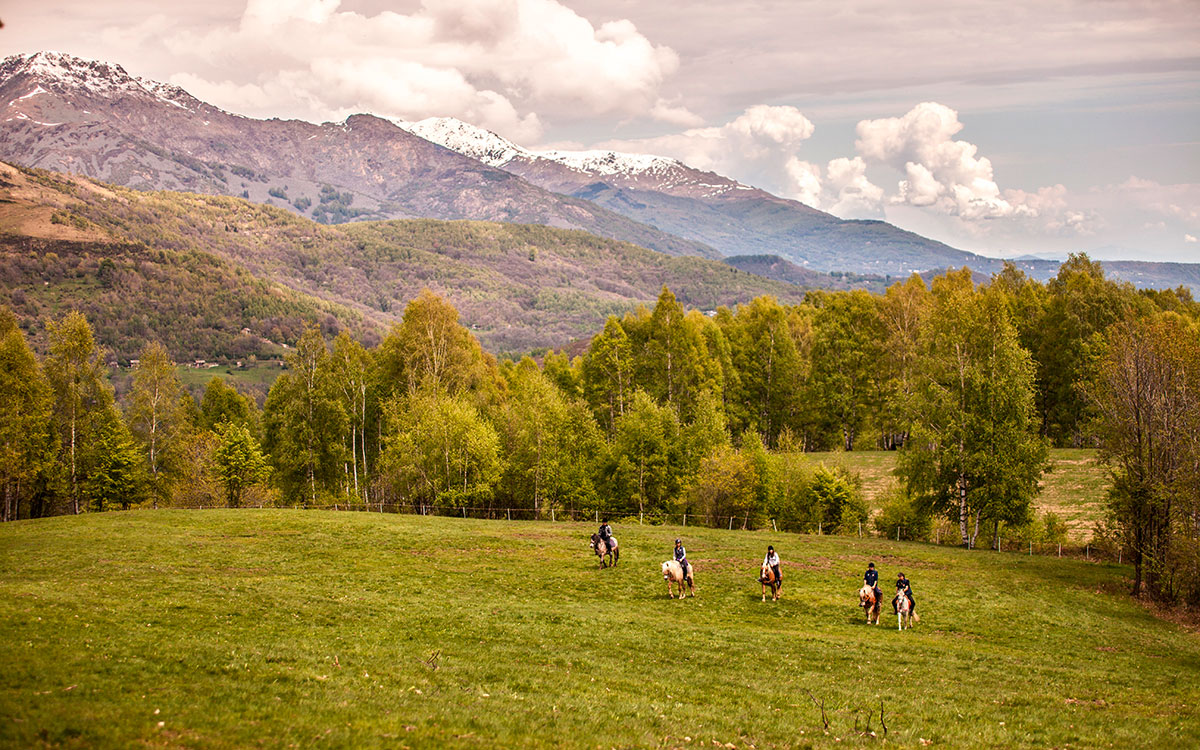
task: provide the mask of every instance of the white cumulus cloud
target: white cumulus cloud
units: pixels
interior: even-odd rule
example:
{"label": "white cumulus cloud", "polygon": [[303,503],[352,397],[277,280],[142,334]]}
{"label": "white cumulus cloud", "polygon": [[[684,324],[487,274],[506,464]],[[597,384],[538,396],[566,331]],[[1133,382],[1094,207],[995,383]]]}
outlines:
{"label": "white cumulus cloud", "polygon": [[626,19],[596,25],[556,0],[425,0],[411,12],[343,10],[341,0],[249,0],[238,22],[199,33],[167,33],[161,42],[179,56],[199,58],[190,73],[176,76],[171,80],[218,105],[250,115],[286,115],[315,120],[338,119],[357,111],[410,120],[433,116],[456,116],[526,143],[542,136],[542,116],[568,120],[604,115],[645,116],[686,126],[695,125],[698,119],[677,101],[666,100],[659,89],[680,63],[673,49],[653,43]]}

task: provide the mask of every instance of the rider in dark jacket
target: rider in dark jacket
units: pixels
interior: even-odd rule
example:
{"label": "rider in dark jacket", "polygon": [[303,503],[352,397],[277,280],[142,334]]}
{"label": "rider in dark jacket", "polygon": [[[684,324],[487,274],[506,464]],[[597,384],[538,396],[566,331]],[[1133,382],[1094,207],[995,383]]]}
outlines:
{"label": "rider in dark jacket", "polygon": [[680,539],[676,539],[674,549],[674,558],[682,567],[684,579],[686,580],[688,576],[689,563],[686,558],[686,551]]}
{"label": "rider in dark jacket", "polygon": [[912,591],[910,582],[901,571],[898,575],[896,583],[896,588],[897,592],[896,597],[892,600],[894,613],[897,611],[897,603],[898,599],[901,594],[906,595],[910,603],[910,613],[915,611],[915,601]]}
{"label": "rider in dark jacket", "polygon": [[883,595],[882,591],[878,585],[878,574],[873,562],[869,564],[863,580],[865,584],[873,587],[876,602],[881,603]]}

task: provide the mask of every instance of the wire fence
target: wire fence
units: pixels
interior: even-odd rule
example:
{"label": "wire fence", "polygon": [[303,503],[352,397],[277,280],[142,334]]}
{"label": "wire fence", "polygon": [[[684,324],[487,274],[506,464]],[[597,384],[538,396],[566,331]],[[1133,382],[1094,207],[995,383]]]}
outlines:
{"label": "wire fence", "polygon": [[[861,538],[883,538],[944,546],[962,547],[961,538],[938,527],[915,529],[902,525],[883,529],[870,522],[857,523],[853,529],[841,527],[832,535],[822,522],[800,528],[752,515],[714,515],[687,512],[669,513],[627,513],[592,509],[480,507],[394,502],[348,502],[283,506],[299,510],[402,514],[502,521],[540,521],[556,523],[598,523],[607,517],[613,524],[660,526],[673,525],[748,531],[765,530],[786,533],[845,536]],[[1018,554],[1062,557],[1098,562],[1124,562],[1125,555],[1120,546],[1105,540],[1094,542],[1036,540],[1002,535],[997,537],[977,540],[976,549]],[[225,505],[194,505],[193,509],[224,509]]]}

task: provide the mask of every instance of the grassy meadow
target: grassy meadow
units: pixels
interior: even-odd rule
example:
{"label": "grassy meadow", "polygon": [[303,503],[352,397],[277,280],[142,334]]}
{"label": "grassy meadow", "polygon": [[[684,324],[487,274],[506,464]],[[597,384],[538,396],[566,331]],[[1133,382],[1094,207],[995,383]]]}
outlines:
{"label": "grassy meadow", "polygon": [[[1043,477],[1041,492],[1033,502],[1038,513],[1054,512],[1066,523],[1072,540],[1082,543],[1090,539],[1095,524],[1102,519],[1109,482],[1104,469],[1097,460],[1097,451],[1090,449],[1051,449],[1051,468]],[[894,475],[897,453],[893,451],[839,451],[798,454],[813,464],[822,463],[831,466],[841,466],[862,477],[864,494],[872,511],[878,509],[883,495],[900,482]]]}
{"label": "grassy meadow", "polygon": [[[1200,745],[1200,637],[1147,613],[1124,594],[1128,569],[1112,564],[864,539],[648,526],[616,527],[624,551],[618,568],[599,571],[587,545],[591,524],[515,522],[317,511],[243,510],[239,511],[141,511],[24,521],[0,525],[0,745],[8,747],[694,747],[781,748],[890,745],[960,747],[1184,747]],[[864,625],[855,597],[863,570],[873,559],[887,585],[901,569],[912,579],[922,620],[912,631]],[[678,534],[696,567],[697,598],[669,600],[658,569]],[[784,559],[784,600],[762,603],[755,577],[767,543],[774,543]]]}

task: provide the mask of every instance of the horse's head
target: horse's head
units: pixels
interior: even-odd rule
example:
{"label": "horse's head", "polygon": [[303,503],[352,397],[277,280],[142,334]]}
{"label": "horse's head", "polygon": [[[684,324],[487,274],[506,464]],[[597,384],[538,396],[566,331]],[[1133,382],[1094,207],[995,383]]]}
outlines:
{"label": "horse's head", "polygon": [[774,571],[769,564],[764,563],[761,568],[761,579],[769,583],[774,580]]}
{"label": "horse's head", "polygon": [[875,596],[873,587],[864,583],[859,593],[860,599],[860,603],[865,604],[874,604]]}
{"label": "horse's head", "polygon": [[671,576],[671,561],[666,561],[662,563],[662,574],[665,580],[670,580]]}

